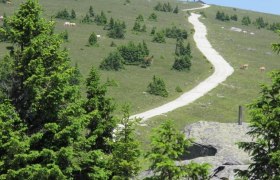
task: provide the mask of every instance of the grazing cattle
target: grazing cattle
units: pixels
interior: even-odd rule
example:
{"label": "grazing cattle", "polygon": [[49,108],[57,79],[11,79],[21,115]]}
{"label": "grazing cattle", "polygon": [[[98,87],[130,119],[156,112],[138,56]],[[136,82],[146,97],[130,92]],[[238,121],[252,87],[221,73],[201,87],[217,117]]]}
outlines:
{"label": "grazing cattle", "polygon": [[11,5],[13,3],[10,1],[6,1],[6,5],[7,4]]}
{"label": "grazing cattle", "polygon": [[70,23],[70,26],[76,26],[76,23]]}
{"label": "grazing cattle", "polygon": [[70,26],[70,22],[64,22],[64,26]]}
{"label": "grazing cattle", "polygon": [[3,21],[4,17],[2,16],[0,16],[0,21]]}
{"label": "grazing cattle", "polygon": [[149,56],[145,57],[144,58],[144,64],[148,66],[150,66],[152,64],[153,60],[153,56],[147,57]]}
{"label": "grazing cattle", "polygon": [[261,72],[263,72],[267,69],[263,66],[259,68]]}
{"label": "grazing cattle", "polygon": [[248,69],[249,64],[248,66],[248,64],[244,64],[240,66],[240,69],[244,69],[242,70]]}
{"label": "grazing cattle", "polygon": [[100,38],[102,36],[100,35],[96,35],[97,38]]}

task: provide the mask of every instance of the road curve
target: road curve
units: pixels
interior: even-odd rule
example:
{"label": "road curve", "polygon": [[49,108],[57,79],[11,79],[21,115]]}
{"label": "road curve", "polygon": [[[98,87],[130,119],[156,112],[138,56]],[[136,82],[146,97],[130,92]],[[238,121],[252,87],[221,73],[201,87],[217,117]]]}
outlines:
{"label": "road curve", "polygon": [[[193,102],[207,93],[216,87],[221,83],[227,79],[234,71],[234,70],[216,50],[212,46],[206,37],[207,33],[207,29],[205,25],[199,21],[200,14],[191,13],[191,16],[189,16],[188,21],[194,26],[195,32],[193,37],[196,44],[198,48],[207,59],[213,66],[215,70],[213,74],[203,81],[198,85],[192,89],[190,91],[186,92],[176,99],[161,106],[152,109],[142,113],[134,115],[130,117],[131,119],[136,118],[142,118],[141,123],[155,116],[163,114],[172,111],[176,109],[187,105]],[[200,8],[205,8],[209,7],[207,4]],[[195,10],[193,9],[187,9],[190,10]],[[194,8],[197,9],[199,8]]]}

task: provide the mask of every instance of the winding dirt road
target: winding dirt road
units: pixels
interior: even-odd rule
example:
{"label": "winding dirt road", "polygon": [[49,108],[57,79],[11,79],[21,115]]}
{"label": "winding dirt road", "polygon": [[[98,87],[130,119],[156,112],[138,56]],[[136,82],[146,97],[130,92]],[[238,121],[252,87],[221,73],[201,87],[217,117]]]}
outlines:
{"label": "winding dirt road", "polygon": [[[176,99],[161,106],[152,109],[142,113],[134,115],[130,117],[131,119],[136,118],[142,118],[141,123],[155,116],[163,114],[172,111],[176,109],[187,105],[193,102],[207,93],[216,87],[221,83],[227,79],[234,71],[234,70],[225,60],[212,46],[206,37],[207,33],[207,29],[205,25],[199,21],[200,14],[191,13],[191,16],[189,16],[188,20],[194,27],[195,31],[194,36],[194,40],[198,48],[207,59],[211,63],[215,69],[214,73],[191,90],[185,93]],[[199,9],[208,8],[210,5],[205,5],[199,8],[187,9],[183,11],[195,10]]]}

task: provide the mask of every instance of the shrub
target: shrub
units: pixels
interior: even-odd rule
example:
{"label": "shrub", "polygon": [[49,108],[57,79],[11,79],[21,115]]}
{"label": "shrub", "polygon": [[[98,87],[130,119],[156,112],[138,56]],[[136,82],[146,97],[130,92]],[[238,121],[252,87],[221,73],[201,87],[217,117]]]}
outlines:
{"label": "shrub", "polygon": [[168,93],[166,89],[164,81],[160,78],[158,78],[155,76],[153,76],[153,81],[148,85],[147,92],[149,92],[151,94],[160,96],[165,97],[169,96],[168,95]]}
{"label": "shrub", "polygon": [[141,32],[146,32],[147,30],[146,25],[144,24],[141,29]]}
{"label": "shrub", "polygon": [[71,13],[70,19],[71,18],[72,19],[76,19],[76,14],[74,10],[72,8]]}
{"label": "shrub", "polygon": [[222,21],[229,21],[230,19],[229,15],[224,13],[224,12],[217,11],[216,15],[216,19]]}
{"label": "shrub", "polygon": [[263,18],[262,17],[258,17],[254,23],[257,27],[259,29],[264,28],[269,25],[267,24],[269,23],[265,23]]}
{"label": "shrub", "polygon": [[158,3],[154,8],[154,10],[158,11],[169,12],[173,12],[173,9],[170,3],[169,2],[167,3],[163,3],[163,4],[159,2]]}
{"label": "shrub", "polygon": [[96,15],[94,21],[97,25],[106,25],[107,23],[107,18],[104,12],[102,10],[100,15]]}
{"label": "shrub", "polygon": [[156,27],[153,27],[151,31],[151,35],[154,35],[156,31]]}
{"label": "shrub", "polygon": [[109,27],[110,29],[108,33],[108,35],[110,38],[119,39],[123,39],[125,36],[125,30],[126,26],[124,22],[121,23],[119,20],[115,21],[113,21],[113,19],[111,23],[111,19],[109,25],[111,26]]}
{"label": "shrub", "polygon": [[178,6],[176,6],[173,11],[173,13],[178,14],[179,13],[179,9]]}
{"label": "shrub", "polygon": [[134,25],[132,30],[135,31],[136,31],[140,32],[141,30],[141,26],[139,22],[137,21],[135,21]]}
{"label": "shrub", "polygon": [[157,32],[154,36],[154,37],[152,41],[154,42],[161,43],[165,43],[166,42],[165,39],[165,33],[163,32]]}
{"label": "shrub", "polygon": [[175,26],[171,27],[173,28],[166,28],[165,32],[165,36],[169,38],[180,38],[187,39],[188,37],[188,32],[184,29],[180,29]]}
{"label": "shrub", "polygon": [[68,12],[66,8],[64,10],[57,12],[56,16],[54,17],[57,18],[69,20],[71,19],[70,13]]}
{"label": "shrub", "polygon": [[244,16],[242,19],[242,25],[244,25],[249,26],[247,25],[251,24],[251,21],[249,16]]}
{"label": "shrub", "polygon": [[231,16],[230,19],[234,21],[238,21],[238,16],[235,14]]}
{"label": "shrub", "polygon": [[136,21],[141,22],[145,21],[144,20],[144,18],[141,14],[137,16],[139,17],[136,18]]}
{"label": "shrub", "polygon": [[95,14],[92,6],[90,6],[89,11],[90,12],[88,12],[90,17],[94,17]]}
{"label": "shrub", "polygon": [[87,13],[86,15],[81,21],[81,23],[85,23],[89,24],[93,22],[93,21]]}
{"label": "shrub", "polygon": [[117,46],[113,40],[110,45],[110,47],[116,47]]}
{"label": "shrub", "polygon": [[157,21],[157,15],[154,13],[152,13],[149,17],[148,19],[152,21]]}
{"label": "shrub", "polygon": [[177,56],[181,56],[188,55],[189,57],[193,57],[191,55],[191,48],[189,42],[186,47],[185,45],[184,47],[183,40],[181,39],[177,39],[175,51],[175,53]]}
{"label": "shrub", "polygon": [[105,70],[111,70],[118,71],[122,69],[124,69],[124,65],[123,64],[124,60],[121,55],[118,51],[114,52],[111,52],[108,57],[107,57],[102,61],[100,65],[100,69]]}
{"label": "shrub", "polygon": [[144,57],[148,56],[149,55],[149,51],[145,42],[143,41],[142,45],[140,42],[138,45],[136,45],[132,42],[129,42],[128,45],[125,46],[125,45],[119,47],[118,49],[125,62],[125,64],[134,65],[138,65],[143,63]]}
{"label": "shrub", "polygon": [[69,38],[68,31],[66,30],[58,35],[66,42],[70,41],[69,40]]}
{"label": "shrub", "polygon": [[93,32],[90,36],[88,40],[89,45],[94,46],[92,45],[96,45],[97,41],[97,37],[95,33]]}
{"label": "shrub", "polygon": [[180,71],[187,70],[189,70],[191,66],[191,58],[187,55],[183,56],[176,57],[173,65],[173,69]]}
{"label": "shrub", "polygon": [[183,91],[180,86],[178,86],[175,88],[176,92],[180,93],[183,92]]}

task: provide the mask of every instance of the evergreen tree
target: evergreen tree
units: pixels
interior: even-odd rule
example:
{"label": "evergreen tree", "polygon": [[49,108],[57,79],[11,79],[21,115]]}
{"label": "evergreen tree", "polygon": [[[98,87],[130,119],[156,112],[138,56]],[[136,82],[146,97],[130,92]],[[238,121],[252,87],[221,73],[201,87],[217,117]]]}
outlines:
{"label": "evergreen tree", "polygon": [[147,30],[147,28],[145,24],[144,24],[141,29],[141,32],[146,32]]}
{"label": "evergreen tree", "polygon": [[251,24],[251,20],[250,20],[249,16],[244,16],[242,19],[242,25],[244,25],[249,26],[247,25]]}
{"label": "evergreen tree", "polygon": [[105,70],[109,70],[120,71],[118,70],[124,69],[124,64],[123,66],[124,61],[123,57],[121,55],[118,51],[114,52],[111,52],[108,57],[107,57],[102,61],[100,65],[100,69]]}
{"label": "evergreen tree", "polygon": [[93,21],[87,13],[86,15],[81,21],[81,23],[85,23],[89,24],[93,22]]}
{"label": "evergreen tree", "polygon": [[[198,165],[200,164],[193,163],[186,165],[180,166],[175,163],[176,160],[179,160],[180,156],[185,152],[186,148],[191,146],[191,141],[185,138],[185,135],[174,128],[173,120],[168,120],[161,124],[159,128],[154,129],[154,132],[152,138],[151,149],[149,153],[148,152],[148,157],[151,162],[150,170],[153,170],[154,175],[152,179],[172,180],[177,179],[182,179],[182,177],[187,177],[193,179],[207,179],[208,171],[208,165],[206,164]],[[194,173],[198,171],[200,173]]]}
{"label": "evergreen tree", "polygon": [[106,97],[107,90],[105,85],[100,84],[100,76],[95,68],[92,68],[90,72],[89,76],[86,81],[87,93],[87,100],[84,106],[86,111],[90,116],[89,126],[87,127],[90,131],[88,134],[88,138],[92,138],[95,140],[94,149],[101,150],[105,153],[110,153],[112,150],[112,146],[107,142],[113,139],[113,131],[117,124],[117,120],[111,115],[115,109],[115,107],[112,103],[111,99]]}
{"label": "evergreen tree", "polygon": [[139,158],[140,157],[139,142],[135,140],[134,127],[137,122],[137,121],[129,119],[129,108],[127,105],[123,107],[123,113],[124,113],[123,117],[120,122],[119,127],[116,132],[115,136],[115,140],[112,144],[113,148],[112,155],[111,169],[112,171],[113,179],[122,179],[127,180],[137,175],[140,169],[140,165]]}
{"label": "evergreen tree", "polygon": [[173,13],[178,14],[179,12],[178,4],[173,11]]}
{"label": "evergreen tree", "polygon": [[[16,122],[18,117],[23,126],[19,130],[15,130],[15,134],[19,131],[24,133],[22,142],[25,144],[23,148],[20,144],[13,146],[22,152],[14,151],[9,156],[13,161],[1,163],[1,174],[8,179],[14,179],[19,177],[23,179],[68,179],[72,177],[72,173],[79,169],[75,156],[73,144],[79,141],[84,130],[83,111],[78,100],[79,94],[78,86],[72,85],[71,80],[74,74],[74,69],[70,66],[70,62],[66,52],[60,49],[61,42],[59,37],[53,34],[53,24],[46,21],[40,17],[41,11],[37,1],[32,0],[28,0],[22,5],[17,13],[8,19],[7,23],[10,28],[9,37],[14,44],[15,53],[12,57],[14,61],[12,88],[11,92],[8,97],[11,99],[12,108],[16,115],[14,115]],[[16,138],[11,137],[8,142],[4,142],[9,148],[9,144],[16,143]],[[1,113],[5,111],[1,108]],[[4,116],[4,121],[8,121]],[[3,162],[3,156],[0,161]]]}
{"label": "evergreen tree", "polygon": [[76,14],[74,10],[72,8],[71,13],[71,17],[70,15],[71,19],[76,19]]}
{"label": "evergreen tree", "polygon": [[90,6],[89,11],[89,15],[90,17],[94,17],[95,14],[92,6]]}
{"label": "evergreen tree", "polygon": [[176,57],[173,65],[172,68],[179,71],[188,70],[190,70],[191,64],[191,58],[187,55],[182,55],[184,56],[180,56]]}
{"label": "evergreen tree", "polygon": [[153,81],[148,85],[147,92],[149,92],[151,94],[160,96],[165,97],[169,96],[168,95],[164,81],[162,79],[155,76],[153,76]]}
{"label": "evergreen tree", "polygon": [[136,17],[136,21],[141,22],[145,21],[144,20],[143,14],[142,16],[141,14]]}
{"label": "evergreen tree", "polygon": [[7,55],[0,61],[0,99],[10,98],[10,97],[12,91],[12,87],[14,82],[13,81],[13,75],[14,63],[13,58]]}
{"label": "evergreen tree", "polygon": [[97,37],[95,33],[93,32],[92,32],[88,40],[89,45],[92,46],[96,45],[97,41]]}
{"label": "evergreen tree", "polygon": [[[112,27],[113,28],[109,30],[108,35],[110,38],[119,39],[123,39],[125,36],[125,28],[126,26],[124,22],[121,23],[120,21],[115,21]],[[110,26],[109,29],[111,26],[110,24]],[[113,21],[112,22],[113,24]]]}
{"label": "evergreen tree", "polygon": [[153,11],[152,15],[151,13],[148,19],[152,21],[157,21],[157,16]]}
{"label": "evergreen tree", "polygon": [[163,32],[157,32],[154,36],[154,37],[152,41],[154,42],[161,43],[165,43],[166,42],[165,39],[165,33]]}
{"label": "evergreen tree", "polygon": [[153,27],[151,31],[151,35],[154,35],[156,31],[156,27]]}
{"label": "evergreen tree", "polygon": [[139,22],[137,21],[135,21],[134,25],[132,30],[135,31],[136,31],[140,32],[141,30],[141,26]]}
{"label": "evergreen tree", "polygon": [[[280,52],[280,43],[273,43],[272,45],[272,49],[277,53],[279,54]],[[278,31],[278,32],[280,36],[280,27]]]}

